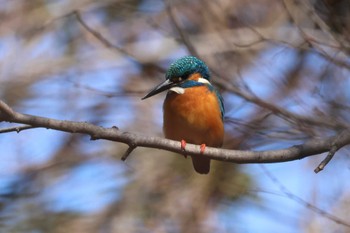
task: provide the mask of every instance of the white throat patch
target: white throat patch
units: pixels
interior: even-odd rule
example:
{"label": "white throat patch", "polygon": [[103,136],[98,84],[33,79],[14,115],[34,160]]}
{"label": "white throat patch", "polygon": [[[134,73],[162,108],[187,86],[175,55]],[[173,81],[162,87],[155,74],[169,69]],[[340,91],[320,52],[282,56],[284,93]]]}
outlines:
{"label": "white throat patch", "polygon": [[211,84],[207,79],[203,78],[198,78],[198,82],[208,84],[212,85]]}
{"label": "white throat patch", "polygon": [[173,87],[169,89],[169,90],[174,92],[178,94],[184,94],[185,93],[185,89],[181,87]]}

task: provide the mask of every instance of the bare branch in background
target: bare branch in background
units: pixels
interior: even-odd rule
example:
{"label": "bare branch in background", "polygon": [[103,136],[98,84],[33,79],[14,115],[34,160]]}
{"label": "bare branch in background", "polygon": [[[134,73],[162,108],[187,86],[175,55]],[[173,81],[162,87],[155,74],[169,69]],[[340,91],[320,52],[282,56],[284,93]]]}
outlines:
{"label": "bare branch in background", "polygon": [[264,165],[260,165],[260,166],[263,171],[280,190],[283,194],[291,199],[313,211],[330,220],[342,225],[350,228],[350,223],[345,221],[334,215],[324,210],[323,210],[316,206],[304,200],[298,196],[297,196],[287,189],[277,178],[277,177],[272,174]]}

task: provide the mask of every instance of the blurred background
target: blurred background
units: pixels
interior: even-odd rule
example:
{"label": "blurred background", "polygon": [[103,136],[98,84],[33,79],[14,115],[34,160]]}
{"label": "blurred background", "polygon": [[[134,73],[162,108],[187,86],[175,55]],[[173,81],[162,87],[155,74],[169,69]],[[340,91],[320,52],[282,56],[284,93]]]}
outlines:
{"label": "blurred background", "polygon": [[[349,126],[350,114],[350,2],[346,0],[218,0],[163,1],[159,0],[2,0],[0,6],[0,98],[19,112],[64,120],[83,121],[106,127],[118,126],[120,130],[155,136],[162,136],[162,105],[164,93],[141,102],[141,97],[164,78],[164,73],[170,63],[182,56],[191,54],[199,57],[206,62],[212,73],[212,80],[224,97],[226,110],[225,123],[226,135],[224,148],[252,150],[280,149],[314,139],[332,136]],[[120,143],[100,140],[91,142],[88,136],[71,134],[45,129],[32,129],[23,131],[1,134],[0,187],[0,232],[85,232],[205,232],[274,232],[295,233],[350,232],[350,175],[350,148],[341,149],[323,172],[316,174],[312,171],[322,161],[326,154],[286,163],[238,165],[213,161],[210,175],[197,175],[193,170],[190,159],[161,150],[137,148],[124,163],[120,159],[127,147]],[[2,122],[0,128],[6,128],[14,125]]]}

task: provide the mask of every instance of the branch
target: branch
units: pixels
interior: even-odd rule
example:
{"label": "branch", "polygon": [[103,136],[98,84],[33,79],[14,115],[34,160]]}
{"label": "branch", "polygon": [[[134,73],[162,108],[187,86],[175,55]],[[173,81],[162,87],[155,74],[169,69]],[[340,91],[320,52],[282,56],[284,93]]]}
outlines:
{"label": "branch", "polygon": [[[348,47],[343,44],[344,39],[340,37],[337,33],[332,33],[332,31],[326,23],[322,21],[318,15],[313,11],[315,10],[308,9],[306,13],[311,19],[315,25],[321,29],[326,35],[330,36],[332,41],[338,42],[339,46],[330,46],[330,44],[326,45],[328,47],[332,47],[344,52],[348,51]],[[292,13],[289,9],[288,5],[285,0],[282,0],[282,4],[288,16],[292,22],[296,27],[305,40],[305,41],[311,48],[315,48],[314,43],[321,44],[320,41],[313,37],[310,37],[306,30],[301,27]],[[329,55],[324,51],[320,48],[313,51],[327,60],[341,67],[345,68],[350,69],[350,65],[348,62],[339,60]],[[299,8],[299,11],[303,9]]]}
{"label": "branch", "polygon": [[0,129],[0,133],[16,132],[19,133],[21,131],[29,129],[37,128],[37,127],[29,125],[23,125],[21,126],[17,126],[13,127],[5,128]]}
{"label": "branch", "polygon": [[284,195],[292,200],[293,200],[318,214],[335,222],[339,224],[343,225],[347,227],[350,227],[350,223],[345,221],[334,215],[324,210],[323,210],[316,206],[306,201],[300,197],[294,194],[285,187],[282,182],[279,181],[276,176],[275,176],[268,170],[267,170],[265,166],[261,165],[260,166],[263,171],[270,179],[280,190]]}
{"label": "branch", "polygon": [[[255,96],[245,93],[236,88],[232,85],[223,81],[218,81],[215,82],[220,85],[224,89],[232,92],[248,101],[253,103],[261,107],[269,110],[278,115],[299,123],[301,122],[306,123],[317,125],[323,125],[329,127],[339,127],[340,123],[336,122],[331,122],[324,120],[317,120],[313,118],[302,117],[295,114],[277,106],[264,101]],[[200,57],[198,53],[188,37],[181,28],[176,19],[172,9],[169,2],[167,5],[167,11],[171,21],[180,35],[182,41],[190,53],[195,56]],[[260,37],[257,41],[246,45],[239,45],[239,47],[247,47],[252,45],[258,43],[262,42],[265,38],[258,32],[254,28],[250,28]],[[214,72],[218,77],[223,76],[219,72],[214,70]]]}
{"label": "branch", "polygon": [[[281,117],[284,119],[294,122],[298,124],[307,124],[314,125],[319,127],[321,126],[329,128],[337,129],[346,128],[350,127],[349,124],[336,121],[331,121],[327,119],[318,119],[310,117],[299,115],[289,111],[283,108],[265,101],[256,96],[243,91],[238,88],[226,80],[222,80],[216,79],[215,82],[216,85],[225,90],[233,93],[239,96],[247,101],[255,104],[260,107],[264,108]],[[212,69],[213,73],[218,76],[220,73],[216,70]]]}
{"label": "branch", "polygon": [[157,137],[152,137],[144,135],[121,131],[116,127],[106,128],[83,122],[79,122],[60,120],[18,113],[14,111],[6,104],[0,100],[0,112],[10,110],[11,115],[6,115],[5,121],[25,124],[35,127],[40,127],[72,133],[78,133],[90,135],[91,140],[103,139],[113,141],[124,143],[130,147],[124,155],[123,158],[127,157],[135,147],[142,147],[155,148],[174,152],[180,154],[185,154],[191,156],[204,156],[216,160],[237,163],[272,163],[292,161],[330,151],[335,141],[338,149],[350,144],[350,128],[344,131],[341,137],[337,136],[329,137],[324,139],[310,140],[302,144],[293,146],[285,149],[261,151],[232,150],[207,147],[204,153],[201,153],[200,145],[187,144],[185,153],[181,148],[181,142]]}
{"label": "branch", "polygon": [[349,131],[342,131],[332,142],[332,143],[331,147],[327,156],[319,165],[314,171],[316,173],[317,173],[323,170],[324,168],[330,161],[334,156],[337,151],[341,148],[342,148],[342,145],[338,143],[340,142],[346,138],[350,137],[349,135]]}
{"label": "branch", "polygon": [[[330,121],[327,119],[317,119],[309,117],[305,117],[291,112],[281,107],[274,105],[263,100],[254,95],[244,92],[240,90],[229,82],[227,82],[228,78],[223,78],[227,80],[215,80],[215,83],[223,89],[231,92],[239,96],[244,99],[270,111],[288,121],[294,122],[298,124],[309,124],[319,126],[330,127],[334,129],[348,128],[350,126],[345,123],[334,121]],[[115,45],[100,33],[87,24],[83,19],[79,11],[74,11],[73,13],[77,18],[78,22],[90,33],[104,45],[105,47],[114,49],[126,55],[138,63],[141,63],[136,57],[129,53],[125,50]],[[180,36],[184,44],[190,53],[195,56],[200,57],[198,53],[192,43],[190,38],[184,32],[178,23],[172,9],[170,2],[166,2],[167,11],[171,21],[174,25]],[[272,43],[272,40],[266,38],[259,31],[252,27],[248,28],[255,33],[258,38],[253,42],[249,44],[235,45],[238,47],[245,47],[253,45],[259,43],[264,40],[270,40]],[[212,72],[219,77],[224,77],[223,73],[212,68]],[[283,43],[287,44],[292,47],[294,45],[281,41],[276,40],[273,42],[279,43]],[[161,67],[155,66],[158,70],[164,73],[164,71]],[[320,55],[326,56],[316,50],[314,52],[320,53]],[[208,41],[211,39],[208,38],[204,41]],[[199,38],[205,37],[203,34]],[[298,27],[299,31],[301,29]],[[195,40],[198,41],[198,38]]]}
{"label": "branch", "polygon": [[[82,27],[96,39],[102,43],[106,48],[111,49],[124,55],[131,59],[134,62],[138,64],[142,64],[138,58],[130,52],[125,49],[114,44],[103,35],[87,23],[83,18],[81,14],[78,10],[72,12],[72,14],[76,16],[77,21],[82,25]],[[156,68],[163,73],[165,73],[163,69],[157,66],[153,67]],[[132,46],[130,47],[134,47],[136,46]]]}
{"label": "branch", "polygon": [[177,21],[172,8],[170,4],[172,3],[169,1],[165,1],[166,5],[166,9],[168,13],[170,20],[175,27],[180,36],[182,41],[186,46],[186,47],[191,55],[192,54],[193,56],[200,57],[197,51],[191,42],[188,36],[182,29]]}

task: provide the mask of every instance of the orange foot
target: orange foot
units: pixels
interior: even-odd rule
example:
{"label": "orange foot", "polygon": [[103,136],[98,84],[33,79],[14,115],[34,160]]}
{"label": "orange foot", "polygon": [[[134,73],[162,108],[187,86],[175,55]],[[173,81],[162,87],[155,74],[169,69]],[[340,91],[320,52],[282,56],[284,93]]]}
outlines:
{"label": "orange foot", "polygon": [[[184,152],[185,150],[186,144],[187,144],[185,140],[181,140],[181,148]],[[184,157],[187,158],[187,156],[188,155],[184,154]]]}
{"label": "orange foot", "polygon": [[204,153],[206,148],[206,144],[201,144],[200,147],[200,153],[203,154]]}

